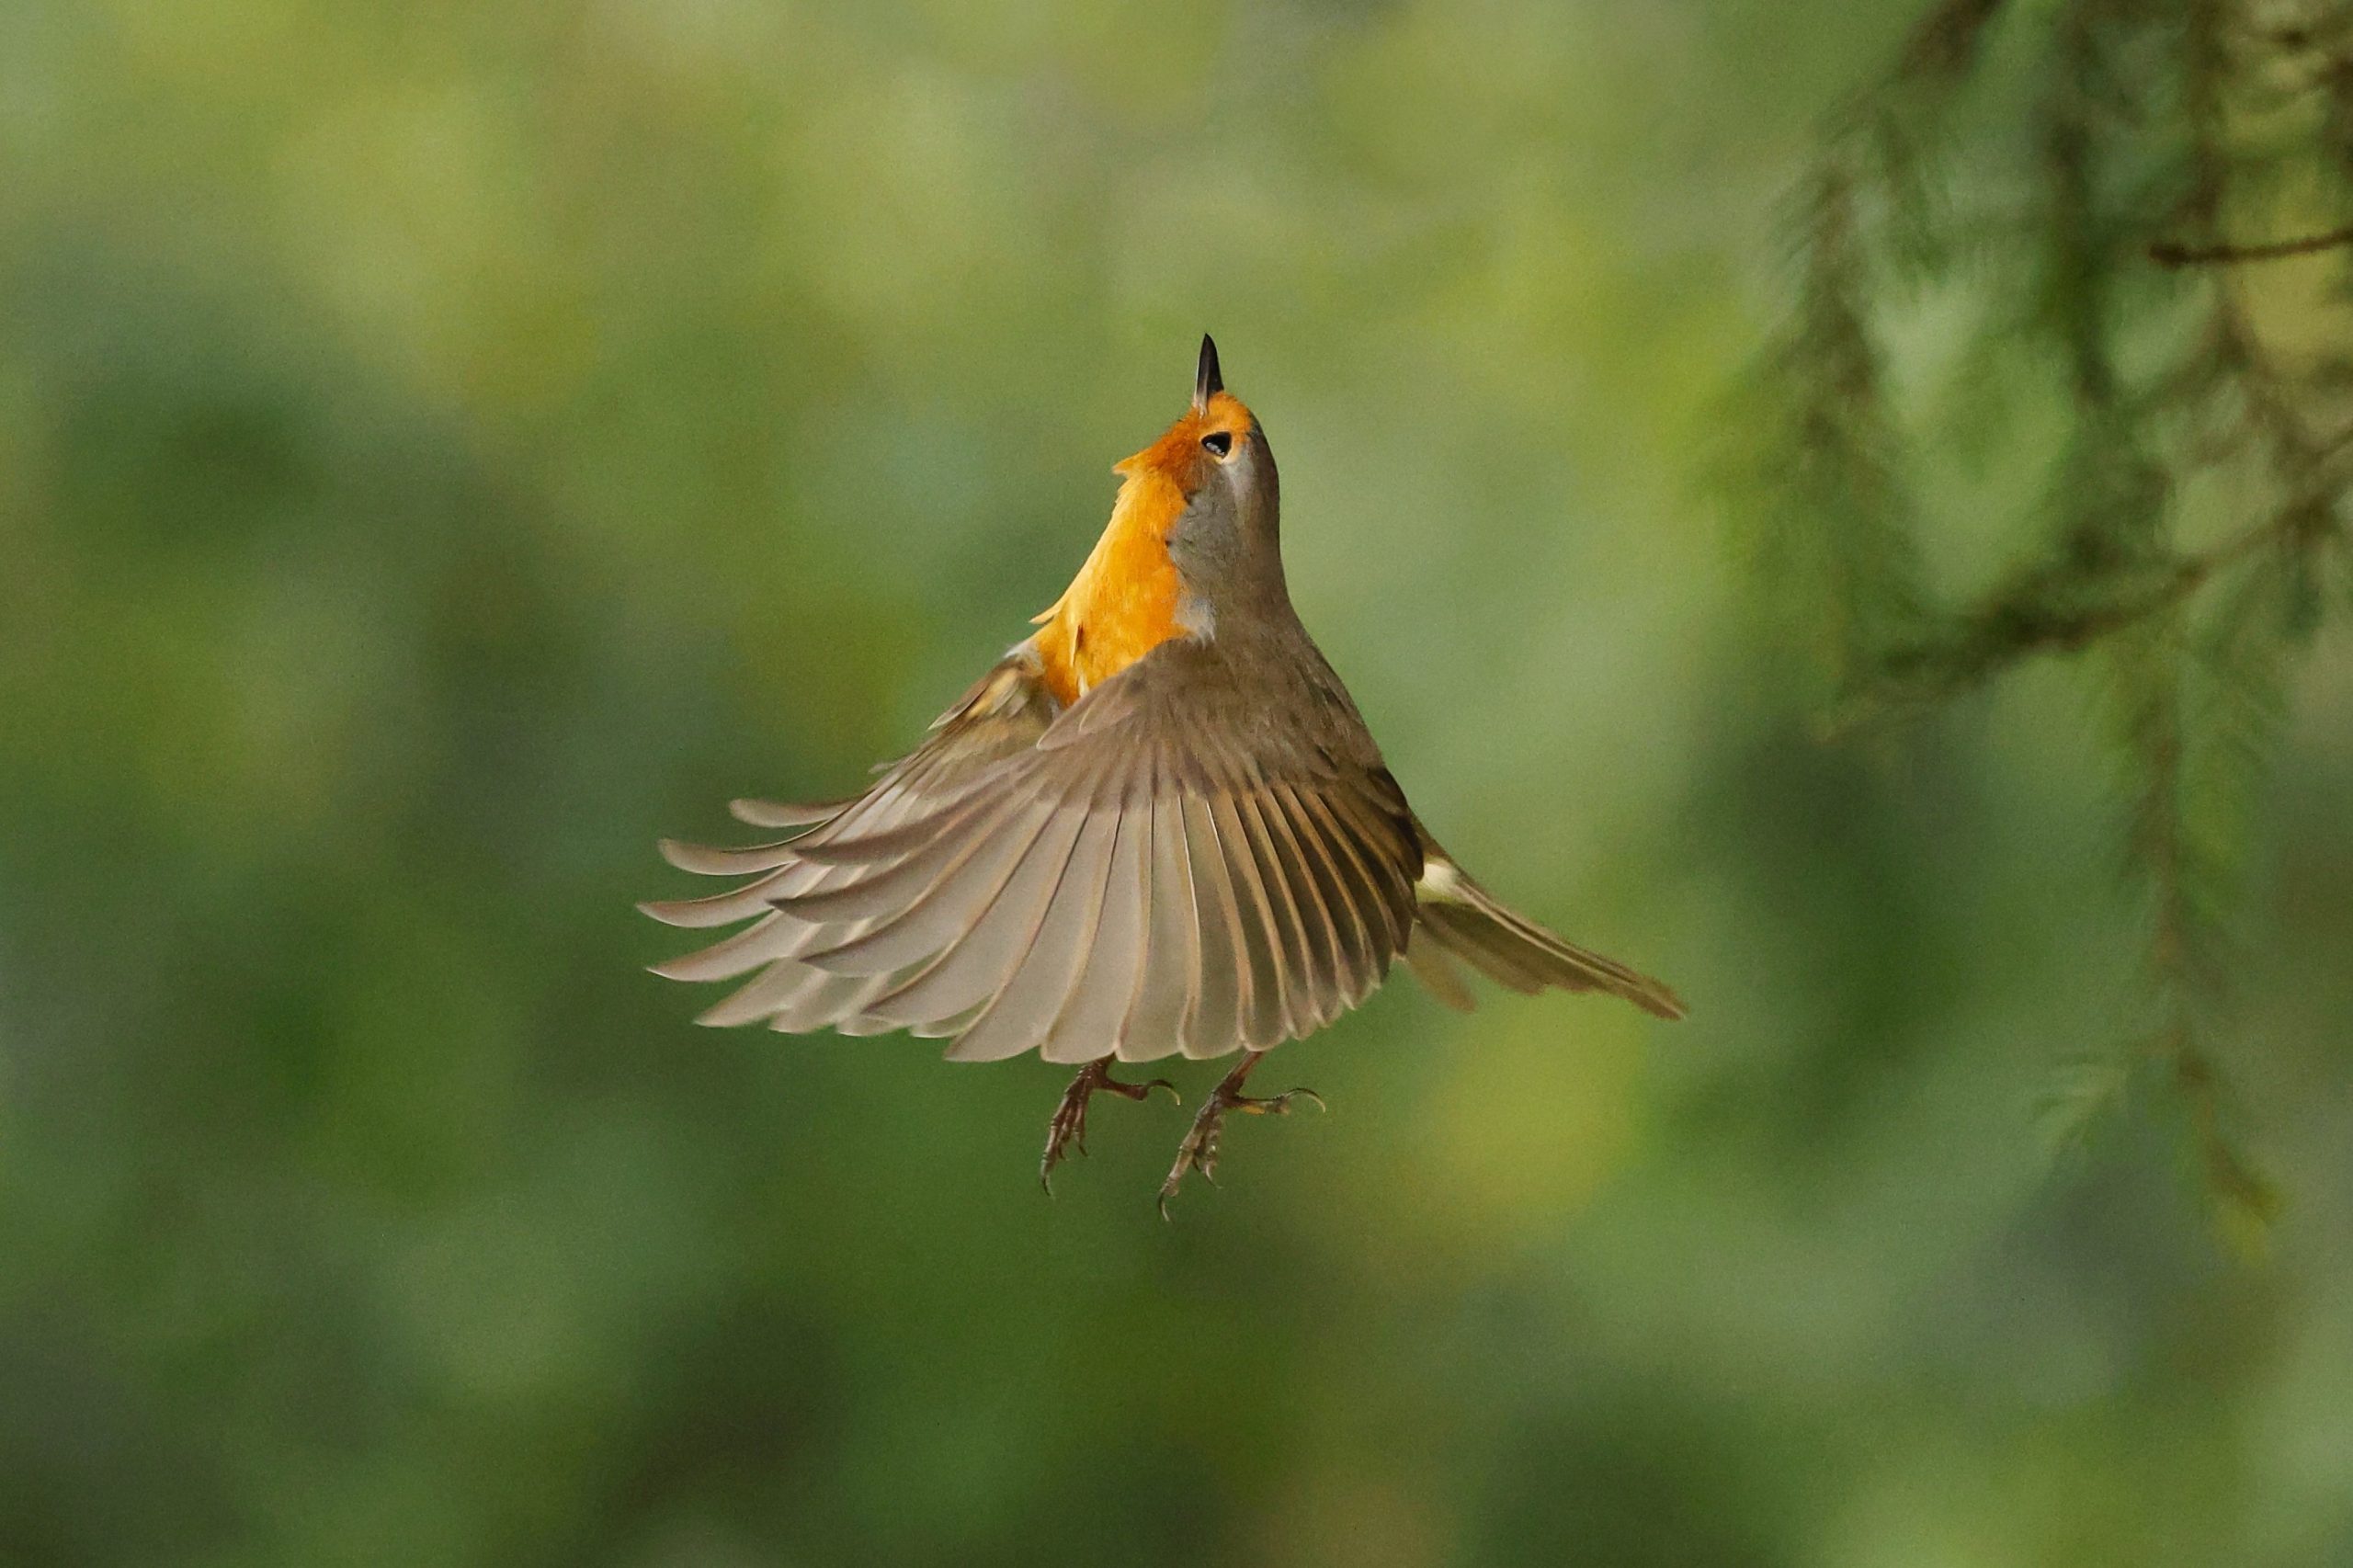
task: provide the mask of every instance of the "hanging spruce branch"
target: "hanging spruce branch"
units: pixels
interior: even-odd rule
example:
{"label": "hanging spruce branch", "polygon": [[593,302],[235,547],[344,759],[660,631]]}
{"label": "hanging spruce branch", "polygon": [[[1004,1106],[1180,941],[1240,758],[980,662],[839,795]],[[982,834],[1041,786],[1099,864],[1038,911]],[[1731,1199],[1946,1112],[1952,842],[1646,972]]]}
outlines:
{"label": "hanging spruce branch", "polygon": [[[1829,727],[1840,730],[1942,705],[2040,657],[2073,657],[2100,677],[2122,777],[2120,833],[2147,928],[2147,1027],[2063,1072],[2051,1108],[2060,1131],[2074,1137],[2136,1080],[2167,1084],[2218,1213],[2242,1239],[2259,1239],[2275,1200],[2234,1136],[2220,1064],[2239,884],[2257,835],[2256,801],[2290,680],[2323,618],[2353,611],[2346,514],[2353,463],[2353,7],[2178,0],[1945,0],[1927,10],[1888,72],[1832,119],[1790,213],[1793,309],[1755,381],[1768,448],[1764,542],[1782,601],[1801,614],[1833,682]],[[1980,422],[2058,417],[2063,435],[2036,501],[1981,521],[2008,541],[2009,565],[1984,584],[1933,585],[1921,565],[1927,463],[1957,402]],[[1931,303],[1972,318],[1972,340],[1941,387],[1894,375],[1897,329]]]}

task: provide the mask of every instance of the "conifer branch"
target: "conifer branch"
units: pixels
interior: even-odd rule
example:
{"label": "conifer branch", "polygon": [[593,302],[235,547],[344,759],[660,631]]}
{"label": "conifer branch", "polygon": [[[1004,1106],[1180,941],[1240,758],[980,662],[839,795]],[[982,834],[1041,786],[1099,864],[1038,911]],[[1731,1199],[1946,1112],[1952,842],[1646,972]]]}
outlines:
{"label": "conifer branch", "polygon": [[1893,75],[1896,81],[1950,81],[1965,74],[1975,63],[1981,40],[2001,12],[2006,0],[1945,0],[1929,7],[1914,28],[1899,56]]}
{"label": "conifer branch", "polygon": [[2353,244],[2353,224],[2341,228],[2289,240],[2250,244],[2218,243],[2193,244],[2163,241],[2152,243],[2147,248],[2148,257],[2157,265],[2171,268],[2210,265],[2235,265],[2289,258]]}
{"label": "conifer branch", "polygon": [[[2353,559],[2353,417],[2338,383],[2291,364],[2266,342],[2242,265],[2353,251],[2353,226],[2260,244],[2225,240],[2222,218],[2317,166],[2353,187],[2353,59],[2331,44],[2314,111],[2292,122],[2275,114],[2287,52],[2311,45],[2240,24],[2232,0],[2069,0],[2030,12],[1993,0],[1938,0],[1877,83],[1831,120],[1798,218],[1797,306],[1760,383],[1778,399],[1771,512],[1790,583],[1809,595],[1836,685],[1833,728],[1951,699],[2037,656],[2099,648],[2118,687],[2132,863],[2150,914],[2147,978],[2157,1022],[2131,1053],[2169,1083],[2216,1210],[2243,1238],[2260,1231],[2277,1199],[2226,1135],[2222,1078],[2211,1034],[2232,966],[2221,959],[2289,679],[2313,627],[2336,606],[2319,589],[2331,551]],[[1987,324],[1965,362],[1971,403],[2014,393],[2022,410],[2051,418],[2047,390],[2063,389],[2063,444],[2032,526],[2042,542],[2019,570],[1973,602],[1941,604],[1915,563],[1919,499],[1952,479],[1949,463],[1926,464],[1917,380],[1891,359],[1894,321],[1926,294],[1980,305]],[[2016,232],[2027,247],[1992,248],[1949,209],[1946,185],[2038,193]],[[2073,1127],[2130,1074],[2121,1061],[2081,1064],[2061,1103]],[[2028,29],[2039,61],[2025,75],[1977,72],[1995,21]],[[2152,282],[2149,265],[2210,268],[2201,299]],[[2019,92],[2033,96],[1974,118],[1960,111],[1976,92]],[[2231,522],[2216,542],[2185,551],[2175,533]],[[2146,237],[2152,210],[2169,211],[2166,239]],[[2353,8],[2338,7],[2328,25],[2353,39]],[[2023,142],[1983,127],[2032,124]]]}
{"label": "conifer branch", "polygon": [[2210,582],[2269,548],[2311,549],[2319,539],[2343,540],[2333,516],[2300,497],[2266,520],[2200,551],[2117,574],[2109,597],[2086,596],[2072,567],[2038,571],[1948,622],[1940,637],[1889,647],[1880,657],[1876,676],[1850,698],[1829,726],[1836,734],[1897,712],[1915,710],[1982,684],[2005,668],[2041,654],[2072,654],[2179,607]]}

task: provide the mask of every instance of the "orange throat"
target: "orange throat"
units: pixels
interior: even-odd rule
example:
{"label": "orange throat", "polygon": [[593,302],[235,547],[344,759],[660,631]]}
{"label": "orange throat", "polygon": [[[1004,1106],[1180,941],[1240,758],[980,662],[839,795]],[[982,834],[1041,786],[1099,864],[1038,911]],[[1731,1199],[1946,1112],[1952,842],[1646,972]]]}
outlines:
{"label": "orange throat", "polygon": [[1185,630],[1178,619],[1183,585],[1166,548],[1166,532],[1184,509],[1184,496],[1171,477],[1131,461],[1121,466],[1127,475],[1104,533],[1060,600],[1035,619],[1042,627],[1034,639],[1047,686],[1065,706]]}
{"label": "orange throat", "polygon": [[1192,631],[1182,619],[1183,583],[1167,550],[1167,535],[1186,508],[1189,490],[1199,483],[1204,457],[1199,441],[1207,433],[1224,430],[1237,441],[1245,438],[1254,423],[1249,408],[1222,391],[1178,420],[1152,446],[1114,466],[1123,481],[1104,533],[1060,600],[1034,619],[1042,628],[1033,638],[1048,687],[1065,707],[1164,642]]}

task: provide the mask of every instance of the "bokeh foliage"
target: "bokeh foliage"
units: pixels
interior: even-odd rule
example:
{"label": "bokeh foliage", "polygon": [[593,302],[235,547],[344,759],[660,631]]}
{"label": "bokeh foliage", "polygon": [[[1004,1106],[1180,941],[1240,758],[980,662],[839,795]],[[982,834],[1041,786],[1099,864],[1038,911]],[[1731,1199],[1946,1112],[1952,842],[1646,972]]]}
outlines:
{"label": "bokeh foliage", "polygon": [[[1906,46],[1910,5],[1146,5],[612,0],[540,6],[22,0],[0,8],[0,1559],[14,1562],[2307,1563],[2353,1552],[2353,1117],[2344,1052],[2353,1006],[2353,659],[2335,621],[2295,661],[2242,866],[2264,937],[2235,959],[2233,1081],[2289,1205],[2260,1269],[2210,1246],[2161,1101],[2052,1169],[2032,1123],[2056,1053],[2123,1037],[2147,992],[2131,900],[2118,885],[2113,748],[2075,683],[2040,664],[1870,750],[1816,743],[1813,699],[1699,483],[1768,426],[1727,426],[1725,396],[1789,302],[1768,239],[1828,105]],[[1204,327],[1283,459],[1293,592],[1435,829],[1506,896],[1675,982],[1695,1016],[1670,1030],[1599,1003],[1499,997],[1461,1020],[1404,986],[1266,1071],[1323,1090],[1334,1114],[1235,1129],[1222,1188],[1152,1217],[1179,1117],[1111,1104],[1051,1204],[1033,1180],[1055,1070],[949,1067],[921,1044],[695,1031],[696,996],[641,972],[676,943],[629,905],[678,889],[651,839],[716,833],[729,795],[829,793],[896,749],[1062,586],[1108,505],[1108,467],[1180,407]],[[1902,488],[1929,584],[1992,582],[2076,428],[2074,401],[1992,357],[1969,311],[1927,290],[1871,342],[1932,480]]]}
{"label": "bokeh foliage", "polygon": [[[2074,1051],[2045,1106],[2056,1136],[2072,1142],[2140,1076],[2178,1095],[2203,1180],[2229,1234],[2259,1250],[2281,1199],[2244,1152],[2217,1051],[2245,941],[2234,917],[2249,865],[2265,847],[2264,775],[2297,678],[2331,616],[2352,610],[2353,314],[2347,311],[2347,175],[2353,170],[2353,11],[2323,4],[2243,7],[2213,0],[2072,0],[2040,7],[1987,0],[1938,0],[1925,8],[1892,67],[1835,118],[1789,222],[1798,252],[1795,307],[1754,380],[1783,482],[1767,492],[1772,555],[1798,603],[1810,608],[1844,728],[1956,699],[2040,656],[2096,653],[2124,796],[2120,812],[2144,909],[2150,994],[2143,1019],[2113,1043]],[[2016,556],[1988,585],[1936,583],[1919,547],[1927,490],[1962,490]],[[1893,365],[1893,324],[1932,310],[1965,323],[1947,360]],[[1953,410],[2000,435],[1956,451]],[[2027,475],[2023,496],[1987,495],[1992,470]],[[2048,431],[2040,449],[2018,438],[2025,416]]]}

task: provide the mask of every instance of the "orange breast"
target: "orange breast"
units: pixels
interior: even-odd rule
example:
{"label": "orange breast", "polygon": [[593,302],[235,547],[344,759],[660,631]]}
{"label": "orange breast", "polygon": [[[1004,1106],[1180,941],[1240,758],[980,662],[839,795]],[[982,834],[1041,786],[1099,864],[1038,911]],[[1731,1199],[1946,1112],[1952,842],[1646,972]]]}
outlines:
{"label": "orange breast", "polygon": [[1204,457],[1199,442],[1205,431],[1222,430],[1240,441],[1254,425],[1248,408],[1222,391],[1176,421],[1154,444],[1115,466],[1124,481],[1105,532],[1061,599],[1035,620],[1043,628],[1034,638],[1048,686],[1065,706],[1185,630],[1177,620],[1183,585],[1165,546],[1168,533],[1184,511],[1188,490],[1199,483]]}
{"label": "orange breast", "polygon": [[1183,495],[1174,481],[1156,470],[1138,468],[1129,472],[1105,532],[1060,600],[1037,619],[1042,625],[1035,639],[1049,688],[1066,705],[1131,664],[1158,644],[1183,632],[1176,618],[1182,585],[1165,547],[1165,532],[1184,508]]}

